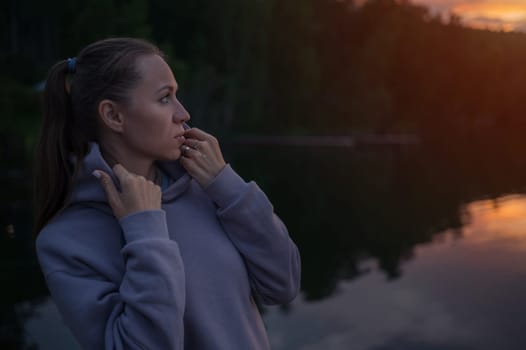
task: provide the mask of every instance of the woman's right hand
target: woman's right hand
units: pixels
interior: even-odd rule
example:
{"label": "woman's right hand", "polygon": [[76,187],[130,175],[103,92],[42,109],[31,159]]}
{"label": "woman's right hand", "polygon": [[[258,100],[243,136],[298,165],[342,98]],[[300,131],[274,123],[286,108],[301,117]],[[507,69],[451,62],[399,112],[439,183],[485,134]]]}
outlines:
{"label": "woman's right hand", "polygon": [[120,219],[125,216],[136,212],[148,210],[155,210],[161,208],[161,199],[162,193],[160,187],[144,177],[129,172],[121,164],[116,164],[113,168],[114,173],[119,179],[121,187],[121,193],[117,190],[110,176],[106,173],[100,170],[94,171],[94,176],[99,178],[108,198],[108,201],[117,219]]}

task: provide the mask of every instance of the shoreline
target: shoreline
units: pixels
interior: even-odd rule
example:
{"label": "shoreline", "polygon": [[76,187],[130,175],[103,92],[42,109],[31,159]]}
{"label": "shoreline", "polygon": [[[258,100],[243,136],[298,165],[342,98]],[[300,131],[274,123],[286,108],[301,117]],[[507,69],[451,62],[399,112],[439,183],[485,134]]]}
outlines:
{"label": "shoreline", "polygon": [[230,144],[257,146],[313,146],[336,147],[351,147],[363,145],[379,145],[383,146],[400,145],[417,145],[421,143],[421,139],[417,135],[411,134],[388,134],[384,135],[368,134],[369,135],[351,136],[283,136],[261,135],[240,136],[234,137],[226,142]]}

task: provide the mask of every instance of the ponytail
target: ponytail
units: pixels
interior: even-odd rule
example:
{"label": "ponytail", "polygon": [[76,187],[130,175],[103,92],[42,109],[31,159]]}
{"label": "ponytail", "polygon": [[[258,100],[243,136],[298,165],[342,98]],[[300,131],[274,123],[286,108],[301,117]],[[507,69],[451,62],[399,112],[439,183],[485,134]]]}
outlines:
{"label": "ponytail", "polygon": [[104,99],[120,102],[127,102],[129,91],[138,83],[141,78],[135,66],[137,58],[144,55],[154,54],[162,56],[162,52],[155,46],[141,39],[127,38],[111,38],[98,41],[87,46],[78,53],[77,58],[59,61],[49,70],[44,95],[43,123],[35,152],[34,169],[35,236],[56,215],[66,208],[82,162],[70,159],[82,160],[89,151],[89,142],[98,142],[98,104]]}
{"label": "ponytail", "polygon": [[87,153],[88,143],[77,130],[74,123],[71,99],[68,86],[68,61],[64,60],[55,64],[49,71],[44,92],[44,99],[43,122],[35,153],[34,164],[34,178],[33,187],[35,203],[35,223],[34,232],[36,236],[49,220],[65,206],[72,187],[78,166],[70,162],[70,157],[73,155],[80,159]]}

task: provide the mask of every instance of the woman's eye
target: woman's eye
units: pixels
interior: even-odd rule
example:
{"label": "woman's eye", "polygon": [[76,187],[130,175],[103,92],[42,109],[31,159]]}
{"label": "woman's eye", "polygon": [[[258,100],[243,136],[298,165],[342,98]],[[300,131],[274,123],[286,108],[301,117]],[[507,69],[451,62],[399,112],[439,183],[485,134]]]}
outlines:
{"label": "woman's eye", "polygon": [[161,103],[165,104],[169,102],[169,96],[171,95],[165,95],[167,96],[163,96],[160,100]]}

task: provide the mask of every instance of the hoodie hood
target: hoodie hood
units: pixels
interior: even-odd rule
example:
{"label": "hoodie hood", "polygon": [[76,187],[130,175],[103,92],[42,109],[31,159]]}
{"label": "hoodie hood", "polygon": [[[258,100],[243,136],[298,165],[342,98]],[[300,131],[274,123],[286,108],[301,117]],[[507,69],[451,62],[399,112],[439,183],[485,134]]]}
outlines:
{"label": "hoodie hood", "polygon": [[[107,195],[100,182],[92,173],[96,170],[101,170],[110,175],[118,191],[120,191],[120,183],[117,177],[111,168],[102,156],[98,143],[91,142],[88,154],[81,160],[81,166],[79,172],[70,200],[70,205],[82,203],[90,204],[106,211],[111,210],[109,206]],[[156,161],[156,165],[170,178],[170,185],[162,192],[162,203],[171,202],[184,193],[190,184],[191,177],[181,165],[177,159],[176,161]],[[74,164],[76,159],[71,159]]]}

